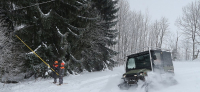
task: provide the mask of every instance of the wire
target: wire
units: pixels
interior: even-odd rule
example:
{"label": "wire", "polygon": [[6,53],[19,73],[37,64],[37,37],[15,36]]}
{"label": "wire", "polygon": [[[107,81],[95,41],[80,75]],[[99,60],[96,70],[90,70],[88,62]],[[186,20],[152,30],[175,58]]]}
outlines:
{"label": "wire", "polygon": [[10,11],[14,11],[23,9],[31,7],[38,5],[39,5],[51,2],[55,1],[56,0],[52,0],[50,1],[39,3],[38,3],[28,6],[20,8],[18,8]]}

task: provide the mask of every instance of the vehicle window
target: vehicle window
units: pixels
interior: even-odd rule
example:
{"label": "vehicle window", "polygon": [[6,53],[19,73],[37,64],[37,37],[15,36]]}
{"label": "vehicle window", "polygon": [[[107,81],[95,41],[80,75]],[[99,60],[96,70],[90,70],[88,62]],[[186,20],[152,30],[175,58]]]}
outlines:
{"label": "vehicle window", "polygon": [[169,52],[163,52],[162,56],[164,63],[163,61],[164,65],[170,66],[173,66],[171,57],[171,53]]}
{"label": "vehicle window", "polygon": [[136,61],[135,59],[136,63],[137,68],[147,68],[151,67],[150,64],[150,58],[149,54],[145,54],[147,55],[142,55],[134,58],[136,59]]}
{"label": "vehicle window", "polygon": [[135,59],[134,58],[130,58],[129,60],[128,58],[128,64],[127,68],[130,69],[136,68],[135,61]]}
{"label": "vehicle window", "polygon": [[157,65],[161,65],[162,64],[160,52],[155,52],[156,58],[156,60],[154,60],[154,64]]}

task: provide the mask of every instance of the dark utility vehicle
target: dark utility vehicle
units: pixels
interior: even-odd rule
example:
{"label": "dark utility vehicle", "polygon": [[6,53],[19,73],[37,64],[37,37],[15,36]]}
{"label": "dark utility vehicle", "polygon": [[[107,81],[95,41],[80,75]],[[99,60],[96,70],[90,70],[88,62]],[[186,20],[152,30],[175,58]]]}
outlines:
{"label": "dark utility vehicle", "polygon": [[147,76],[147,72],[151,71],[161,73],[170,73],[174,74],[174,69],[171,57],[171,53],[166,51],[156,50],[149,50],[147,51],[146,51],[134,54],[128,56],[125,69],[126,71],[127,72],[123,74],[122,78],[124,81],[124,82],[118,85],[121,89],[122,88],[125,86],[137,85],[138,80],[146,81],[145,80],[145,76]]}

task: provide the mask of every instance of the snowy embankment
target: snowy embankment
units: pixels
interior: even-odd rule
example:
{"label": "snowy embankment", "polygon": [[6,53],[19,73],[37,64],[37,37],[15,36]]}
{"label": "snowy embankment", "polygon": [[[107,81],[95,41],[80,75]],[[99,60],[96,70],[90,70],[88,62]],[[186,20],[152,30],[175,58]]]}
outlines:
{"label": "snowy embankment", "polygon": [[[139,86],[137,87],[139,88],[132,88],[128,90],[120,90],[117,85],[122,81],[121,77],[124,72],[124,66],[120,66],[122,67],[117,67],[113,69],[113,71],[108,70],[104,71],[91,73],[85,72],[81,74],[77,75],[72,75],[65,77],[64,78],[64,83],[68,83],[69,84],[64,84],[60,86],[56,86],[58,85],[52,83],[53,79],[52,78],[46,79],[39,79],[32,81],[27,80],[23,82],[21,82],[17,84],[4,84],[0,83],[0,92],[55,92],[59,91],[66,92],[134,92],[144,92],[144,89]],[[177,61],[178,62],[174,62],[175,73],[175,77],[173,77],[177,80],[178,84],[171,86],[159,86],[161,85],[155,83],[153,88],[150,88],[149,92],[200,92],[200,61],[185,62]]]}

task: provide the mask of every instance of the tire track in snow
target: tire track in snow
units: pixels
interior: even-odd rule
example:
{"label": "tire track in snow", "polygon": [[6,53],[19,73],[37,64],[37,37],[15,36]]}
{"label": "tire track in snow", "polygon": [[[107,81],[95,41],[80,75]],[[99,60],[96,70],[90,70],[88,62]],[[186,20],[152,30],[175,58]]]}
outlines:
{"label": "tire track in snow", "polygon": [[80,87],[96,87],[101,86],[98,84],[104,84],[102,83],[106,84],[107,81],[108,83],[108,79],[119,75],[117,74],[115,74],[113,75],[102,76],[100,77],[94,78],[83,81],[80,83]]}
{"label": "tire track in snow", "polygon": [[[69,88],[70,88],[70,92],[80,92],[80,90],[84,92],[100,92],[98,91],[105,87],[105,83],[106,85],[108,81],[114,77],[118,76],[118,74],[112,74],[114,75],[110,75],[95,77],[89,77],[82,81],[77,83],[73,83],[73,87],[71,84]],[[80,75],[79,77],[81,77]]]}

